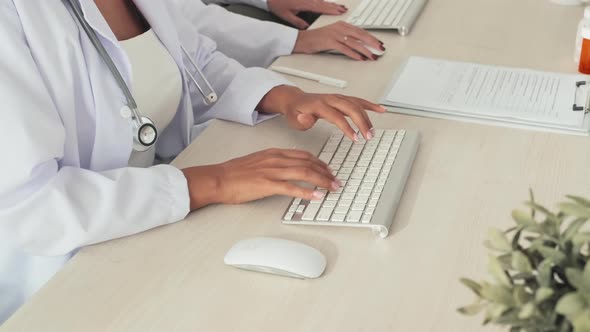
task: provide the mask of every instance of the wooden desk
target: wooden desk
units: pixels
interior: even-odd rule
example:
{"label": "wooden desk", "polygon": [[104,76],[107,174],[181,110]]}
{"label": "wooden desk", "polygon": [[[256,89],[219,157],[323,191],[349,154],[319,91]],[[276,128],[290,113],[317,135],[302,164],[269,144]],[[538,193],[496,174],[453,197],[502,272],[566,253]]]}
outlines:
{"label": "wooden desk", "polygon": [[[590,153],[588,138],[509,129],[389,114],[373,118],[377,127],[419,129],[424,138],[389,237],[381,241],[368,231],[356,229],[285,226],[279,220],[290,199],[278,197],[240,206],[211,206],[190,215],[185,221],[120,240],[85,248],[44,288],[0,329],[4,331],[215,331],[350,331],[449,332],[498,331],[479,327],[481,318],[464,318],[454,310],[472,300],[471,294],[458,283],[459,276],[486,277],[486,253],[482,244],[488,226],[507,227],[510,223],[510,211],[526,199],[529,186],[534,189],[539,201],[554,204],[566,193],[590,195]],[[389,49],[387,55],[377,62],[361,63],[330,55],[285,57],[277,63],[348,80],[350,86],[344,91],[303,80],[292,79],[308,91],[342,92],[376,100],[395,67],[410,54],[574,73],[572,52],[576,23],[582,15],[582,8],[560,7],[543,0],[431,0],[414,29],[406,39],[388,31],[377,33]],[[178,166],[214,163],[268,147],[295,147],[318,152],[332,127],[324,123],[305,133],[287,130],[284,121],[278,119],[253,128],[222,122],[215,123],[175,161]],[[235,241],[253,236],[273,236],[296,240],[317,247],[328,257],[328,269],[322,278],[304,281],[237,270],[223,265],[223,256]],[[322,18],[318,25],[334,21],[335,17]],[[353,8],[353,0],[344,3]]]}

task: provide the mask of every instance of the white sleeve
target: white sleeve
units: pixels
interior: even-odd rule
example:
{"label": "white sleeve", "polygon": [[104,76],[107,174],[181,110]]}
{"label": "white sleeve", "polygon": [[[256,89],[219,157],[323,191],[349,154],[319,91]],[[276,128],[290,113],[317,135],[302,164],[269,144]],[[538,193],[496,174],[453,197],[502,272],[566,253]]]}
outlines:
{"label": "white sleeve", "polygon": [[64,164],[63,158],[66,152],[66,132],[59,114],[30,53],[17,14],[3,7],[0,11],[0,42],[9,47],[0,52],[0,89],[4,111],[0,112],[0,131],[3,135],[0,145],[4,160],[0,177],[0,241],[5,241],[32,255],[61,255],[83,246],[140,232],[161,225],[180,220],[189,212],[189,200],[187,184],[182,172],[171,166],[159,166],[146,169],[124,168],[102,172],[95,172]]}
{"label": "white sleeve", "polygon": [[276,23],[262,21],[227,11],[226,9],[216,5],[205,5],[199,0],[172,0],[191,24],[196,28],[198,32],[212,39],[216,42],[219,51],[236,60],[246,67],[268,67],[277,57],[291,54],[295,45],[299,30]]}
{"label": "white sleeve", "polygon": [[[260,101],[272,88],[282,85],[293,85],[280,75],[269,70],[255,67],[245,68],[238,62],[217,51],[215,42],[203,35],[199,34],[193,26],[182,16],[174,17],[178,27],[180,40],[196,62],[218,95],[218,101],[212,106],[204,105],[202,97],[194,84],[189,84],[193,109],[196,123],[202,123],[214,118],[237,122],[249,125],[254,125],[273,116],[267,114],[259,113],[256,108]],[[198,76],[189,64],[186,69],[192,70],[194,76]]]}
{"label": "white sleeve", "polygon": [[[267,0],[201,0],[206,4],[227,4],[225,5],[234,4],[240,4],[252,6],[267,11],[269,11]],[[195,0],[198,1],[200,0]]]}

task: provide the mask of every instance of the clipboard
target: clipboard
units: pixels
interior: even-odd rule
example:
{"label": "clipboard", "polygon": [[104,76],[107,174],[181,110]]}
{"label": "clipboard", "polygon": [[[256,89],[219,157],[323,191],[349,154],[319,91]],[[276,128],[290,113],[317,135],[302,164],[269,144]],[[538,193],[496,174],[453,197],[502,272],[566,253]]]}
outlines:
{"label": "clipboard", "polygon": [[[590,82],[585,75],[571,75],[571,79],[576,78],[575,83],[572,87],[573,100],[569,107],[562,111],[577,112],[584,112],[582,123],[578,126],[567,126],[556,123],[550,123],[543,121],[536,121],[520,119],[508,116],[492,116],[485,114],[460,112],[452,109],[448,110],[429,107],[416,103],[416,105],[400,103],[388,99],[388,97],[393,90],[409,62],[412,57],[410,57],[395,71],[390,81],[387,86],[378,102],[390,112],[409,115],[436,118],[457,121],[522,129],[542,131],[586,136],[590,136],[590,104]],[[534,72],[530,70],[522,68],[513,68],[516,70],[523,70]],[[438,61],[445,61],[443,60],[432,59]],[[496,67],[499,68],[509,68],[507,67]],[[565,74],[556,74],[557,75],[567,75]]]}

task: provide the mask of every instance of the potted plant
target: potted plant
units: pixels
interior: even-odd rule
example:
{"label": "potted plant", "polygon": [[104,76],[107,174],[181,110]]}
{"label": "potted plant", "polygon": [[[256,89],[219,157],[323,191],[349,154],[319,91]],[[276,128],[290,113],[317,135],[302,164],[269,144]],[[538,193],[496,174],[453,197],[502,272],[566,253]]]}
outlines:
{"label": "potted plant", "polygon": [[567,196],[568,200],[559,205],[559,211],[553,212],[536,203],[531,191],[530,201],[525,204],[531,209],[530,213],[516,210],[511,213],[516,225],[508,230],[490,229],[486,243],[491,252],[489,259],[488,270],[495,282],[478,282],[465,278],[459,280],[476,294],[477,300],[473,304],[457,309],[461,314],[474,315],[485,311],[484,324],[492,323],[507,326],[510,332],[590,332],[590,228],[590,200],[575,196]]}

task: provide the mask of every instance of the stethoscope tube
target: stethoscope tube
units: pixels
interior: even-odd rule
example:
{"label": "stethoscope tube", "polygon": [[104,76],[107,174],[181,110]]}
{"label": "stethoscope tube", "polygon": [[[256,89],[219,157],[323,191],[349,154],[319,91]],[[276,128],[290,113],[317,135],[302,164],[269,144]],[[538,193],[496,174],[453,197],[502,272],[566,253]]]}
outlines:
{"label": "stethoscope tube", "polygon": [[[92,43],[107,66],[125,96],[127,103],[127,107],[122,110],[120,115],[131,119],[135,132],[133,139],[133,149],[136,151],[147,151],[157,142],[158,132],[152,120],[147,117],[141,115],[138,109],[137,104],[131,92],[124,79],[106,50],[100,41],[95,31],[86,20],[79,3],[75,0],[68,0],[69,3],[73,10],[75,16],[90,39]],[[204,83],[204,87],[200,84],[188,69],[184,65],[184,71],[197,88],[203,97],[205,104],[210,105],[217,101],[217,95],[213,88],[183,45],[181,45],[181,49]]]}

